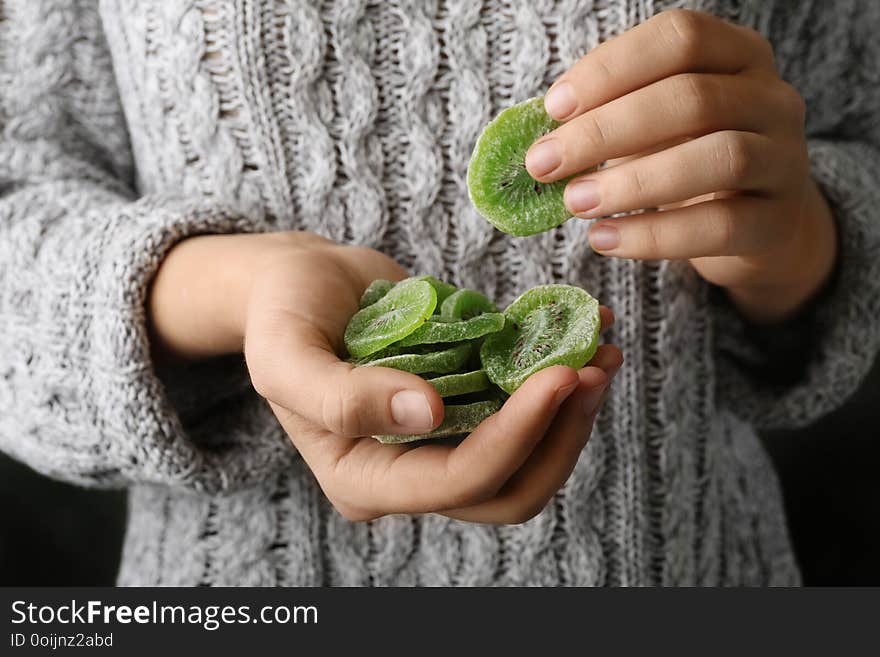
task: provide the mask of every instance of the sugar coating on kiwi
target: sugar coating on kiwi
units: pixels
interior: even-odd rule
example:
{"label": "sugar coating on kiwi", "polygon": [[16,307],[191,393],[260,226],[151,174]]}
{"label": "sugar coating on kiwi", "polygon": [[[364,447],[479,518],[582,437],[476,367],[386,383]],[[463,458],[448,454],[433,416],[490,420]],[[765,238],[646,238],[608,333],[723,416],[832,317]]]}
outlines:
{"label": "sugar coating on kiwi", "polygon": [[428,381],[437,391],[441,397],[451,397],[479,392],[489,389],[490,381],[483,370],[476,370],[476,371],[461,373],[455,373],[427,379]]}
{"label": "sugar coating on kiwi", "polygon": [[498,331],[503,328],[505,321],[504,314],[495,312],[477,315],[465,320],[457,321],[427,321],[412,333],[395,344],[402,347],[425,344],[456,342],[475,339]]}
{"label": "sugar coating on kiwi", "polygon": [[442,301],[439,314],[443,321],[466,320],[483,313],[498,313],[498,307],[484,295],[477,291],[465,288],[455,292]]}
{"label": "sugar coating on kiwi", "polygon": [[535,141],[560,125],[544,111],[544,97],[536,97],[504,110],[486,126],[477,141],[468,167],[467,184],[471,201],[478,212],[498,229],[515,236],[529,236],[554,228],[572,217],[564,205],[563,195],[567,179],[547,184],[534,180],[525,168],[525,155]]}
{"label": "sugar coating on kiwi", "polygon": [[361,366],[388,367],[416,374],[433,373],[442,374],[454,372],[465,365],[472,352],[472,345],[468,342],[452,345],[445,349],[423,353],[403,353],[391,355],[357,364]]}
{"label": "sugar coating on kiwi", "polygon": [[376,302],[358,311],[349,321],[344,334],[344,343],[349,353],[356,358],[362,358],[379,351],[413,332],[431,316],[437,304],[437,294],[434,287],[428,282],[415,279],[408,279],[397,284]]}
{"label": "sugar coating on kiwi", "polygon": [[565,285],[547,285],[533,288],[516,299],[504,312],[507,322],[502,330],[487,337],[480,350],[481,363],[489,379],[508,393],[514,393],[528,377],[540,370],[553,365],[563,365],[581,369],[592,357],[597,349],[600,328],[599,303],[581,288]]}
{"label": "sugar coating on kiwi", "polygon": [[500,409],[502,401],[495,399],[490,399],[467,404],[458,405],[452,404],[445,407],[444,419],[438,428],[425,434],[407,435],[386,435],[374,436],[379,442],[391,444],[405,443],[428,439],[465,434],[472,432],[481,422]]}
{"label": "sugar coating on kiwi", "polygon": [[369,285],[362,295],[358,306],[362,309],[377,302],[389,292],[395,285],[393,281],[382,279],[376,279]]}
{"label": "sugar coating on kiwi", "polygon": [[433,276],[427,275],[425,276],[412,277],[404,280],[415,280],[427,282],[433,287],[437,295],[437,308],[439,308],[446,298],[456,292],[457,288],[450,284],[440,280]]}

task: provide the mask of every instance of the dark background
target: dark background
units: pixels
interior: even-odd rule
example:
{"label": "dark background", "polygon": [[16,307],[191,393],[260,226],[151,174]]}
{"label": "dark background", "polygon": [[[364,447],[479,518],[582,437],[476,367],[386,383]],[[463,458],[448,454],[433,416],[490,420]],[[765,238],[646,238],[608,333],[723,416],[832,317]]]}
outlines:
{"label": "dark background", "polygon": [[[770,433],[764,438],[782,479],[792,537],[807,585],[880,585],[880,478],[876,475],[880,459],[880,360],[862,387],[846,406],[804,431]],[[94,585],[114,583],[125,520],[125,498],[123,493],[80,489],[46,479],[0,455],[0,501],[3,515],[0,524],[0,585]]]}

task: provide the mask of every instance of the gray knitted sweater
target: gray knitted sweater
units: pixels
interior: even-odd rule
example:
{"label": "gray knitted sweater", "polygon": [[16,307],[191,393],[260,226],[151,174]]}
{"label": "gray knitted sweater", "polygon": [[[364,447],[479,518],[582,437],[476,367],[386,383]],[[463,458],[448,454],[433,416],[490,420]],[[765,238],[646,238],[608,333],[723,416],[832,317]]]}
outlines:
{"label": "gray knitted sweater", "polygon": [[[493,585],[789,584],[798,582],[776,481],[754,429],[806,423],[838,405],[857,385],[880,345],[880,6],[868,1],[502,0],[345,0],[266,2],[251,0],[6,0],[0,25],[0,195],[0,448],[43,473],[83,485],[128,487],[130,511],[120,584],[396,585]],[[382,249],[415,272],[439,275],[507,301],[530,286],[558,280],[584,286],[617,311],[618,321],[610,337],[628,358],[571,479],[544,512],[524,525],[496,528],[430,517],[397,516],[354,525],[335,513],[262,399],[251,389],[241,356],[156,369],[150,361],[144,306],[148,286],[169,247],[195,233],[295,229]],[[500,234],[471,210],[464,183],[468,158],[479,129],[502,107],[542,92],[553,79],[596,44],[673,5],[700,7],[762,30],[774,42],[781,71],[806,96],[814,174],[834,207],[841,233],[841,266],[822,304],[796,328],[813,339],[796,380],[771,384],[753,373],[768,358],[735,314],[684,263],[627,261],[600,257],[589,250],[583,222],[571,221],[551,233],[519,239]]]}

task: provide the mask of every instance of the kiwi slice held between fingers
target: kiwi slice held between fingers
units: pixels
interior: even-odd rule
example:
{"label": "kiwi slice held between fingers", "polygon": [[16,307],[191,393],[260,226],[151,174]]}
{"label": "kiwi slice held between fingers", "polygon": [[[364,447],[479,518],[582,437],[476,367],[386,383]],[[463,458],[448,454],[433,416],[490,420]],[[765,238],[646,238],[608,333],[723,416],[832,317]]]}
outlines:
{"label": "kiwi slice held between fingers", "polygon": [[480,357],[484,370],[491,381],[511,394],[530,376],[540,370],[553,365],[564,365],[581,369],[592,357],[597,349],[600,327],[599,303],[581,288],[565,285],[547,285],[532,288],[517,299],[503,312],[507,320],[504,329],[487,337],[481,348]]}
{"label": "kiwi slice held between fingers", "polygon": [[563,194],[567,180],[544,184],[534,180],[525,168],[525,155],[535,141],[560,125],[544,111],[544,97],[536,97],[504,110],[485,127],[477,142],[468,167],[467,181],[470,198],[477,211],[487,220],[500,230],[515,236],[528,236],[554,228],[572,216],[564,206]]}
{"label": "kiwi slice held between fingers", "polygon": [[348,323],[344,335],[344,343],[349,353],[356,358],[366,357],[409,335],[425,322],[432,314],[437,304],[437,295],[434,287],[428,282],[415,279],[408,279],[397,284],[380,299],[357,312]]}

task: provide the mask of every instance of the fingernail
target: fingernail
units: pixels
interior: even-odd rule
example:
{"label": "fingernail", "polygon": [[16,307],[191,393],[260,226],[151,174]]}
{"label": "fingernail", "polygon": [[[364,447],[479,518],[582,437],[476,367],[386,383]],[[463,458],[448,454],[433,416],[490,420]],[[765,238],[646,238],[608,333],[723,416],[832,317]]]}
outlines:
{"label": "fingernail", "polygon": [[582,400],[582,408],[585,415],[592,416],[600,408],[603,396],[607,389],[608,383],[590,391],[585,394]]}
{"label": "fingernail", "polygon": [[589,241],[592,247],[598,251],[604,251],[616,249],[620,244],[620,236],[617,228],[608,224],[597,224],[592,227],[589,234]]}
{"label": "fingernail", "polygon": [[563,403],[578,386],[578,381],[567,386],[561,388],[557,391],[554,399],[554,403],[557,407]]}
{"label": "fingernail", "polygon": [[564,194],[564,202],[569,211],[574,214],[583,213],[596,208],[600,202],[598,190],[598,184],[592,180],[584,180],[571,183],[566,188]]}
{"label": "fingernail", "polygon": [[563,120],[574,112],[577,106],[577,100],[572,85],[568,82],[563,81],[554,85],[549,91],[545,97],[545,111],[552,117],[557,120]]}
{"label": "fingernail", "polygon": [[561,163],[561,156],[558,145],[554,139],[552,139],[533,145],[529,150],[525,159],[526,168],[532,177],[540,177],[550,173],[559,167]]}
{"label": "fingernail", "polygon": [[396,393],[391,399],[391,414],[393,419],[397,424],[414,432],[422,432],[429,431],[433,428],[434,422],[433,414],[429,403],[424,394],[416,391],[406,390]]}

